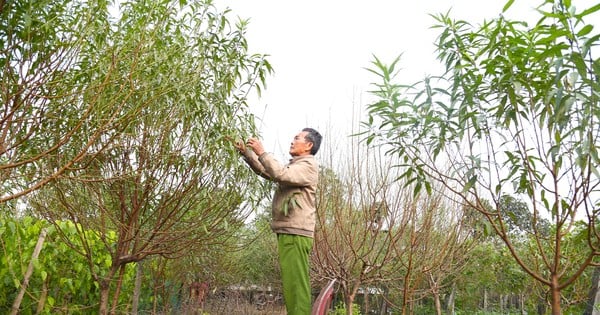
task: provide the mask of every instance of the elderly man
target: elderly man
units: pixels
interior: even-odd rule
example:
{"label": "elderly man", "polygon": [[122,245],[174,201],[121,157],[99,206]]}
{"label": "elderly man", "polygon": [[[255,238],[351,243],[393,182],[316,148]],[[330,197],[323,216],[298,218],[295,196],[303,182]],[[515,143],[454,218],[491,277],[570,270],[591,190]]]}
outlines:
{"label": "elderly man", "polygon": [[289,153],[292,157],[287,165],[282,164],[275,159],[272,154],[265,152],[262,143],[256,138],[249,139],[246,144],[237,142],[236,146],[250,167],[261,176],[276,183],[277,187],[273,197],[271,229],[277,236],[284,299],[288,315],[308,315],[311,311],[311,291],[309,273],[309,255],[312,248],[316,218],[316,207],[315,203],[319,169],[318,164],[314,156],[319,149],[322,137],[319,132],[311,128],[305,128],[296,135],[290,145]]}

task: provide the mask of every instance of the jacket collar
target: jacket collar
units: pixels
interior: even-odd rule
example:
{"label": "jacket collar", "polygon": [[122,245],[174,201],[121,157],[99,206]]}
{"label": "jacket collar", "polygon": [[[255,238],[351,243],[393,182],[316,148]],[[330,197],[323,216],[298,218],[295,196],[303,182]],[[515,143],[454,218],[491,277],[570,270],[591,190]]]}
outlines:
{"label": "jacket collar", "polygon": [[310,154],[308,155],[304,155],[292,157],[289,161],[290,163],[305,159],[313,159],[314,157],[314,155]]}

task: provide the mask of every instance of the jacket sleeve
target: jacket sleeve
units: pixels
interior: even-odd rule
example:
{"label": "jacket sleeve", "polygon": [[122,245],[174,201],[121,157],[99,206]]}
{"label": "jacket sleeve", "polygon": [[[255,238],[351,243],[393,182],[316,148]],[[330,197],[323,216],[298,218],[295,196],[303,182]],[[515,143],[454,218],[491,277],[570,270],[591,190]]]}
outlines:
{"label": "jacket sleeve", "polygon": [[246,148],[244,152],[242,154],[245,161],[256,174],[260,175],[260,176],[269,180],[273,180],[272,179],[267,173],[265,169],[261,163],[259,161],[257,156],[254,152],[254,151],[249,148]]}
{"label": "jacket sleeve", "polygon": [[287,165],[283,165],[272,156],[272,154],[266,153],[260,156],[258,160],[263,167],[265,172],[273,181],[289,186],[305,186],[314,185],[318,180],[318,167],[313,159],[301,160]]}

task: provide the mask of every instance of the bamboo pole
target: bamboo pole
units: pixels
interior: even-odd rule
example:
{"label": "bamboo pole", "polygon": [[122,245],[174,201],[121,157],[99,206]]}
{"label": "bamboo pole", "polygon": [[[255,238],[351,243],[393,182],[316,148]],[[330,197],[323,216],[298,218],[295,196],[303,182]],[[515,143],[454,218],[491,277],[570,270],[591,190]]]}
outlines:
{"label": "bamboo pole", "polygon": [[33,272],[34,262],[38,257],[43,245],[47,232],[45,228],[42,228],[35,247],[30,261],[22,282],[18,295],[15,300],[12,306],[11,315],[17,315],[24,295],[29,283],[30,278]]}

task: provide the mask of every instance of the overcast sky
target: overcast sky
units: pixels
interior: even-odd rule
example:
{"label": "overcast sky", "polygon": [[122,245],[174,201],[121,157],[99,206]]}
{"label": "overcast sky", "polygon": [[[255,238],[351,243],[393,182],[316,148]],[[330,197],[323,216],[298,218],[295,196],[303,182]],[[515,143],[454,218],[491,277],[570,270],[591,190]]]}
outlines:
{"label": "overcast sky", "polygon": [[[214,0],[218,8],[231,8],[229,19],[239,17],[250,20],[247,35],[250,53],[266,53],[276,73],[267,79],[267,88],[259,99],[254,96],[251,100],[253,113],[262,121],[260,127],[265,148],[280,157],[286,157],[290,141],[301,128],[308,126],[320,129],[325,137],[342,137],[350,132],[350,124],[355,106],[367,106],[371,97],[367,92],[372,82],[378,82],[375,77],[363,68],[369,67],[374,55],[387,64],[401,53],[400,69],[403,83],[416,82],[428,74],[438,73],[441,68],[434,55],[434,42],[440,31],[429,28],[436,22],[429,15],[449,12],[452,18],[466,20],[476,25],[499,16],[506,1],[498,0],[420,0],[414,1],[374,0],[366,1],[344,0],[316,0],[294,1],[270,0]],[[511,18],[528,19],[534,22],[540,16],[532,14],[534,6],[540,5],[541,1],[517,0],[505,15]],[[595,2],[591,0],[573,0],[574,5],[583,7]]]}

